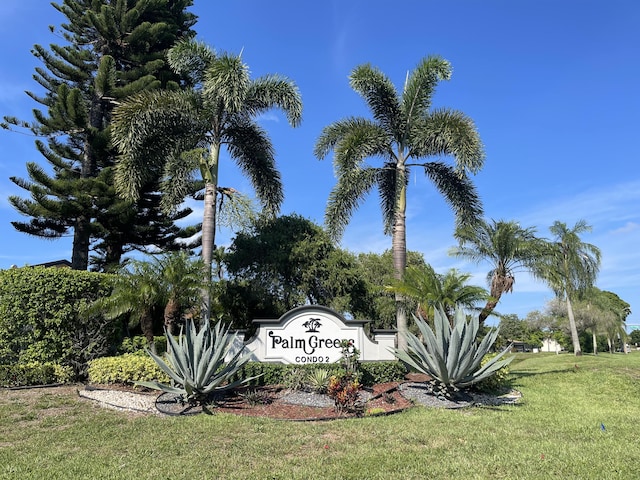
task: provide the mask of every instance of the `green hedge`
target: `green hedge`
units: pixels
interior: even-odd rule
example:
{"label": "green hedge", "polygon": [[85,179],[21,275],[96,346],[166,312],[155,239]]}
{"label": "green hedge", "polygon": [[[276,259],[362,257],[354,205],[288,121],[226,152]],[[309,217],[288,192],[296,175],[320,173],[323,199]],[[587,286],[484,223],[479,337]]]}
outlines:
{"label": "green hedge", "polygon": [[90,359],[107,354],[119,342],[120,330],[119,322],[105,320],[100,316],[80,315],[81,307],[110,292],[108,275],[83,271],[76,271],[64,268],[25,267],[0,271],[0,364],[24,364],[32,361],[43,363],[52,362],[73,367],[76,374],[81,375],[85,372],[87,363]]}
{"label": "green hedge", "polygon": [[0,387],[17,387],[35,385],[47,385],[61,383],[68,383],[73,379],[74,373],[72,369],[52,362],[27,362],[27,363],[7,365],[0,365]]}
{"label": "green hedge", "polygon": [[153,359],[146,354],[142,353],[127,353],[119,356],[98,358],[90,361],[88,371],[88,379],[90,383],[107,384],[126,384],[130,385],[138,381],[149,381],[156,380],[166,383],[170,381],[168,377],[158,366]]}
{"label": "green hedge", "polygon": [[[123,339],[121,344],[117,352],[121,354],[128,353],[133,353],[144,352],[148,344],[146,337],[142,336],[135,336],[133,337],[127,337]],[[165,336],[154,336],[154,342],[157,354],[164,354],[167,350],[167,340]]]}
{"label": "green hedge", "polygon": [[[293,371],[299,371],[310,372],[319,368],[323,368],[329,371],[330,375],[339,373],[341,367],[337,364],[306,364],[302,365],[294,364],[286,364],[253,362],[249,362],[237,373],[236,378],[248,378],[260,375],[261,376],[252,382],[256,385],[285,384],[286,385]],[[406,368],[400,361],[380,361],[378,362],[363,362],[359,364],[359,370],[362,374],[361,381],[363,385],[368,386],[375,384],[403,380],[406,373]]]}

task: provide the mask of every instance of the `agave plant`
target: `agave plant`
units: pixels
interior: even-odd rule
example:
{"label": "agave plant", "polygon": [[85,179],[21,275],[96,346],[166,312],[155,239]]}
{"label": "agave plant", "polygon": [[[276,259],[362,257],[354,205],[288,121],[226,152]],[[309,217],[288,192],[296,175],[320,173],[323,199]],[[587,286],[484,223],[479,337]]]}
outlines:
{"label": "agave plant", "polygon": [[232,377],[250,360],[250,355],[242,355],[241,349],[228,360],[224,360],[231,352],[235,335],[219,323],[213,329],[207,321],[197,330],[194,321],[188,321],[184,331],[177,339],[167,331],[167,353],[166,360],[149,350],[147,352],[159,366],[171,379],[171,385],[160,383],[156,381],[146,382],[137,382],[135,384],[162,391],[179,395],[182,402],[192,404],[202,404],[210,394],[223,392],[253,380],[255,377],[231,381]]}
{"label": "agave plant", "polygon": [[415,335],[409,332],[405,336],[407,343],[407,351],[392,349],[397,358],[418,371],[431,377],[438,393],[448,396],[462,388],[467,387],[492,375],[512,361],[513,357],[503,358],[510,348],[508,347],[481,367],[482,360],[496,340],[499,329],[492,329],[478,345],[476,341],[479,325],[478,319],[474,316],[468,323],[462,309],[457,307],[451,324],[442,308],[438,306],[435,310],[434,321],[434,330],[420,317],[414,317],[423,339],[419,340]]}

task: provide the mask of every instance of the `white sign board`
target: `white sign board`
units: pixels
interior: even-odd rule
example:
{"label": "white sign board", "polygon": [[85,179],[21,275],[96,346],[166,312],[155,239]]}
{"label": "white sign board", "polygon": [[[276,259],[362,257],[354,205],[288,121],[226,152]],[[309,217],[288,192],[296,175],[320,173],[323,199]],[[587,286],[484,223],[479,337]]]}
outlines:
{"label": "white sign board", "polygon": [[325,364],[339,361],[342,353],[341,342],[345,340],[352,342],[353,347],[360,351],[360,361],[377,360],[395,360],[390,350],[395,344],[395,332],[381,332],[375,335],[374,339],[369,338],[362,327],[367,322],[348,320],[329,308],[316,305],[294,308],[278,319],[254,320],[258,325],[258,329],[254,337],[238,347],[251,354],[253,361],[304,364]]}

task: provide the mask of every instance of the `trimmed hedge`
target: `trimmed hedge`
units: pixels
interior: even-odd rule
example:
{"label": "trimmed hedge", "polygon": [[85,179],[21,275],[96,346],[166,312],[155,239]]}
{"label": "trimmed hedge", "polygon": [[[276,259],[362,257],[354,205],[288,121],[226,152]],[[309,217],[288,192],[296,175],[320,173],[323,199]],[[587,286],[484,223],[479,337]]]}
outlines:
{"label": "trimmed hedge", "polygon": [[43,363],[50,362],[71,366],[77,375],[83,375],[89,360],[107,354],[118,342],[121,328],[118,321],[106,321],[100,316],[80,315],[82,307],[100,297],[110,295],[109,275],[63,268],[26,267],[0,271],[0,364],[24,364],[32,361]]}
{"label": "trimmed hedge", "polygon": [[107,384],[126,384],[130,385],[138,381],[148,381],[157,380],[164,383],[168,383],[170,379],[158,366],[152,358],[145,353],[127,353],[119,356],[98,358],[90,361],[88,371],[88,379],[90,383]]}
{"label": "trimmed hedge", "polygon": [[47,385],[59,383],[68,383],[74,378],[74,372],[70,367],[61,365],[51,362],[30,362],[26,363],[9,365],[0,365],[0,387],[18,387],[36,385]]}
{"label": "trimmed hedge", "polygon": [[[236,374],[235,378],[249,378],[255,376],[262,375],[251,383],[254,385],[264,385],[287,384],[294,371],[301,371],[308,373],[319,368],[326,369],[330,375],[339,374],[341,368],[339,364],[288,364],[249,362]],[[382,361],[378,362],[363,362],[359,364],[359,370],[362,374],[361,383],[366,386],[377,384],[403,380],[407,371],[405,365],[398,361]]]}

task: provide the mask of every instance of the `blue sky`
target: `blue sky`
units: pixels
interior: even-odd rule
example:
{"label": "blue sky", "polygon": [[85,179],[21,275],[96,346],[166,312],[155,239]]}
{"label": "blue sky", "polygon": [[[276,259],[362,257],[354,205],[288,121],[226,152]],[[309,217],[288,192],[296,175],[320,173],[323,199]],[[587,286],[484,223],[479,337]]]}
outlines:
{"label": "blue sky", "polygon": [[[313,146],[324,125],[351,115],[369,115],[363,101],[348,85],[348,75],[355,66],[367,62],[382,69],[400,89],[406,74],[426,55],[437,54],[453,63],[453,79],[438,86],[433,105],[459,109],[475,120],[486,150],[486,165],[473,179],[482,198],[487,219],[517,220],[524,226],[536,227],[539,235],[549,236],[548,228],[556,219],[571,225],[584,218],[594,229],[582,238],[602,249],[602,264],[597,287],[614,292],[631,305],[633,312],[626,323],[640,325],[640,173],[639,160],[640,106],[640,3],[633,0],[567,0],[407,1],[394,4],[380,0],[308,2],[281,0],[216,1],[196,0],[191,10],[200,17],[195,27],[200,38],[219,51],[241,52],[254,76],[277,72],[297,82],[304,101],[303,125],[292,130],[278,111],[261,118],[274,143],[285,188],[284,214],[297,213],[322,224],[327,197],[335,182],[331,158],[320,161],[313,156]],[[31,77],[38,62],[29,52],[33,44],[61,43],[47,28],[65,21],[45,0],[1,0],[0,5],[0,114],[28,119],[36,105],[23,91],[39,89]],[[13,175],[26,178],[26,161],[44,162],[28,136],[0,130],[0,268],[70,258],[71,239],[45,241],[16,232],[9,222],[21,219],[6,201],[7,195],[23,193],[7,179]],[[408,249],[420,251],[439,273],[453,267],[473,274],[474,283],[485,286],[486,265],[473,265],[446,255],[454,243],[452,213],[425,177],[415,170],[408,193]],[[391,247],[390,238],[383,235],[376,194],[356,211],[341,243],[352,252],[380,252]],[[545,285],[519,273],[513,294],[504,295],[497,310],[523,317],[531,310],[542,309],[552,295]],[[227,160],[221,174],[221,183],[251,194],[248,183]],[[228,242],[233,232],[220,232],[219,243]]]}

